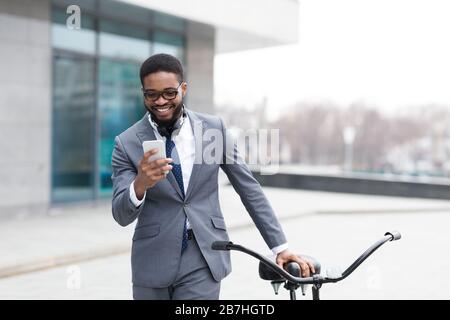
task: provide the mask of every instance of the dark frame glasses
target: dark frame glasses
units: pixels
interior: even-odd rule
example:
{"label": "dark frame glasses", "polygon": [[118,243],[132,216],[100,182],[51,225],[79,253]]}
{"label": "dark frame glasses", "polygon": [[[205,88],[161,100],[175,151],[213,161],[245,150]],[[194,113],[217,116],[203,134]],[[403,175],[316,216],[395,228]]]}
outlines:
{"label": "dark frame glasses", "polygon": [[170,89],[166,89],[162,91],[149,90],[145,90],[142,88],[143,93],[145,100],[154,102],[158,100],[162,95],[165,100],[172,100],[176,98],[179,92],[179,89],[183,83],[182,81],[178,86],[177,88]]}

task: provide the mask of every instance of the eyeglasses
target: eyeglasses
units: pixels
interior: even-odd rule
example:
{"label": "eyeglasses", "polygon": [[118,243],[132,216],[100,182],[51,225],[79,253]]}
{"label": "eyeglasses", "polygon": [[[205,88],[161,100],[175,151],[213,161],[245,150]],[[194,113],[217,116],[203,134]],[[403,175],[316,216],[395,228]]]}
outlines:
{"label": "eyeglasses", "polygon": [[153,102],[158,100],[161,95],[162,95],[165,100],[172,100],[176,98],[178,94],[178,90],[183,83],[182,81],[178,86],[177,88],[167,89],[166,89],[162,91],[146,90],[142,89],[143,91],[144,98],[148,101],[152,101]]}

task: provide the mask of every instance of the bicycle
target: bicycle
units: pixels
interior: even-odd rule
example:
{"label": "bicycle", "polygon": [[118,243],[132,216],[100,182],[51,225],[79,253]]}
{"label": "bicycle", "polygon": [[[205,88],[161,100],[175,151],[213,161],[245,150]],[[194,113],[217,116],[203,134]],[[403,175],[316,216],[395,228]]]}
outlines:
{"label": "bicycle", "polygon": [[325,276],[321,275],[321,266],[319,262],[312,257],[304,255],[298,255],[314,264],[315,272],[311,277],[301,278],[301,270],[299,266],[296,262],[291,262],[286,265],[286,271],[268,258],[263,256],[256,252],[230,241],[217,241],[212,243],[212,250],[233,250],[242,252],[251,255],[260,261],[259,266],[259,274],[260,278],[270,281],[277,295],[280,287],[283,283],[285,289],[289,290],[290,294],[290,300],[296,300],[296,290],[300,287],[304,296],[306,293],[306,285],[312,285],[312,296],[313,300],[320,300],[320,290],[323,284],[328,283],[335,283],[341,281],[346,278],[368,258],[374,252],[385,243],[401,239],[401,234],[395,231],[385,233],[384,237],[377,241],[362,254],[343,272],[334,274],[328,271]]}

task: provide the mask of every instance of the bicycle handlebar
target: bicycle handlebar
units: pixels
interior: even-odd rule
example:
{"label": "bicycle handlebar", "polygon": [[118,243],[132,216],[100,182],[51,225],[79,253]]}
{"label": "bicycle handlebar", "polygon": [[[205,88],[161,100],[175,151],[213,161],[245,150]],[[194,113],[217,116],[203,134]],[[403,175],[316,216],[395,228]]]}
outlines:
{"label": "bicycle handlebar", "polygon": [[384,236],[370,247],[353,262],[343,273],[336,277],[326,277],[319,275],[314,275],[310,277],[302,278],[293,276],[268,258],[261,255],[260,254],[242,246],[229,241],[217,241],[213,242],[211,248],[214,250],[221,250],[225,251],[230,250],[240,251],[250,255],[261,261],[263,263],[268,267],[285,279],[296,284],[311,284],[320,285],[324,283],[334,283],[342,280],[349,276],[355,269],[380,247],[387,242],[401,239],[401,234],[395,230],[391,232],[386,232]]}

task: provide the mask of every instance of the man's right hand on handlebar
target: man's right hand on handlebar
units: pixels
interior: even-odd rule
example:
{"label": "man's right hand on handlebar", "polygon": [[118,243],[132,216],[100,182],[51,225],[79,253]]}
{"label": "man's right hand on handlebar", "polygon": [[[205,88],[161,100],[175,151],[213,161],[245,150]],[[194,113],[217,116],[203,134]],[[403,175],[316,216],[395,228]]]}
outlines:
{"label": "man's right hand on handlebar", "polygon": [[289,250],[287,249],[278,254],[276,258],[276,262],[279,267],[282,268],[286,264],[290,262],[294,262],[298,263],[301,269],[302,277],[310,277],[311,273],[315,273],[314,265],[310,262],[298,256]]}
{"label": "man's right hand on handlebar", "polygon": [[148,162],[149,157],[157,153],[158,149],[154,148],[145,153],[139,163],[138,169],[138,173],[135,180],[134,186],[136,197],[140,200],[142,199],[147,189],[152,188],[158,182],[162,180],[166,177],[166,172],[172,169],[172,165],[169,164],[173,161],[171,158],[158,159],[150,162]]}

